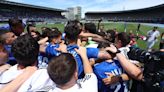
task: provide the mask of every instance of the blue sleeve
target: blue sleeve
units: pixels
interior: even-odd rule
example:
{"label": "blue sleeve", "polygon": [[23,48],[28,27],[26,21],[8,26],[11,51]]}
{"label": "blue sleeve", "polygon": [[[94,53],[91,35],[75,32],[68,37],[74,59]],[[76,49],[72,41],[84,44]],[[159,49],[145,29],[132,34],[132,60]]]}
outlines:
{"label": "blue sleeve", "polygon": [[97,48],[87,48],[87,54],[88,58],[98,58],[99,49]]}
{"label": "blue sleeve", "polygon": [[9,24],[5,24],[5,25],[0,26],[0,30],[10,30],[10,28]]}
{"label": "blue sleeve", "polygon": [[55,50],[55,48],[48,46],[46,48],[46,54],[53,56],[57,56],[61,53],[59,51]]}

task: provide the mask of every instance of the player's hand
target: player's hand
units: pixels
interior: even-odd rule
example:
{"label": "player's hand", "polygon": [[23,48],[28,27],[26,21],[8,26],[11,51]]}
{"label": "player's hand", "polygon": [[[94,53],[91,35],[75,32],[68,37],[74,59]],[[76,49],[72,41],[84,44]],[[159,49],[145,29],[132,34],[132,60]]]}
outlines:
{"label": "player's hand", "polygon": [[116,83],[119,81],[119,78],[111,73],[106,73],[108,77],[103,79],[102,81],[103,81],[105,85],[108,85]]}
{"label": "player's hand", "polygon": [[81,56],[86,56],[86,48],[81,46],[80,45],[79,49],[75,48],[75,51]]}
{"label": "player's hand", "polygon": [[106,47],[105,50],[108,51],[106,50],[113,52],[111,53],[116,53],[117,52],[117,48],[112,44],[111,43],[110,47]]}
{"label": "player's hand", "polygon": [[59,46],[59,48],[55,48],[55,50],[62,52],[65,52],[66,54],[67,50],[67,46],[65,44],[61,43]]}

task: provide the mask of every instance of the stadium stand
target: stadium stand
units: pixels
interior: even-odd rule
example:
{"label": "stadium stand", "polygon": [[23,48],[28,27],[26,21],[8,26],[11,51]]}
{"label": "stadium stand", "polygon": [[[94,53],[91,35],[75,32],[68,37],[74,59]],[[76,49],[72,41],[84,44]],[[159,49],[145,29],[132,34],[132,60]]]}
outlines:
{"label": "stadium stand", "polygon": [[85,19],[89,21],[96,21],[100,19],[111,21],[119,21],[134,22],[138,22],[153,23],[159,23],[163,24],[164,22],[164,14],[163,12],[164,8],[164,4],[160,5],[152,7],[140,9],[134,10],[118,11],[108,11],[104,12],[106,11],[102,12],[86,12],[85,15]]}
{"label": "stadium stand", "polygon": [[19,3],[8,1],[3,0],[1,1],[0,2],[0,21],[9,21],[7,20],[15,17],[16,17],[20,19],[26,18],[27,19],[29,20],[27,21],[62,21],[66,20],[66,18],[60,14],[62,13],[60,12],[65,12],[65,10],[58,9],[45,7],[32,5],[27,4]]}

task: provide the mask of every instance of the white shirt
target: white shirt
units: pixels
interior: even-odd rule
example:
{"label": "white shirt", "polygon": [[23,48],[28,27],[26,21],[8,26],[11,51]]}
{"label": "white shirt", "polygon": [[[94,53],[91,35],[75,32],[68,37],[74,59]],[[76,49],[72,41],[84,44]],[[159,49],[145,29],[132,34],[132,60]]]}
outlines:
{"label": "white shirt", "polygon": [[96,75],[93,73],[90,74],[86,74],[84,78],[82,79],[77,80],[77,84],[76,84],[72,87],[68,89],[64,90],[61,89],[56,87],[48,92],[98,92],[98,85]]}
{"label": "white shirt", "polygon": [[128,53],[130,50],[128,46],[124,47],[119,48],[120,52],[121,50],[121,54],[123,54],[128,60]]}
{"label": "white shirt", "polygon": [[130,51],[129,46],[125,46],[127,47],[122,47],[118,49],[122,52],[120,53],[126,57],[126,59],[128,59],[131,63],[135,64],[138,64],[139,62],[135,60],[130,60],[128,56],[128,52]]}
{"label": "white shirt", "polygon": [[21,74],[23,70],[19,70],[17,69],[18,65],[18,64],[15,65],[9,68],[9,70],[4,71],[0,76],[0,88],[1,88],[12,81],[13,80],[20,74]]}
{"label": "white shirt", "polygon": [[24,82],[17,92],[25,92],[29,91],[27,92],[36,91],[45,87],[55,85],[53,81],[49,78],[49,76],[47,72],[47,69],[40,69],[36,71],[28,80]]}
{"label": "white shirt", "polygon": [[161,36],[160,35],[160,34],[158,30],[154,31],[151,30],[147,32],[148,40],[147,39],[148,42],[155,41],[155,37]]}

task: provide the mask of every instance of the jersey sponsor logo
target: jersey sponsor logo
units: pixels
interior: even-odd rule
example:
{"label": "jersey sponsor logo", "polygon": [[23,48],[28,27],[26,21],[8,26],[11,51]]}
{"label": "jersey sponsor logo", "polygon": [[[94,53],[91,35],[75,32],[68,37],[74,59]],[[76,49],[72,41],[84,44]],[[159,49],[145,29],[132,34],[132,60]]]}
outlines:
{"label": "jersey sponsor logo", "polygon": [[45,68],[49,65],[48,64],[49,59],[46,57],[42,56],[38,56],[38,67],[41,68]]}

